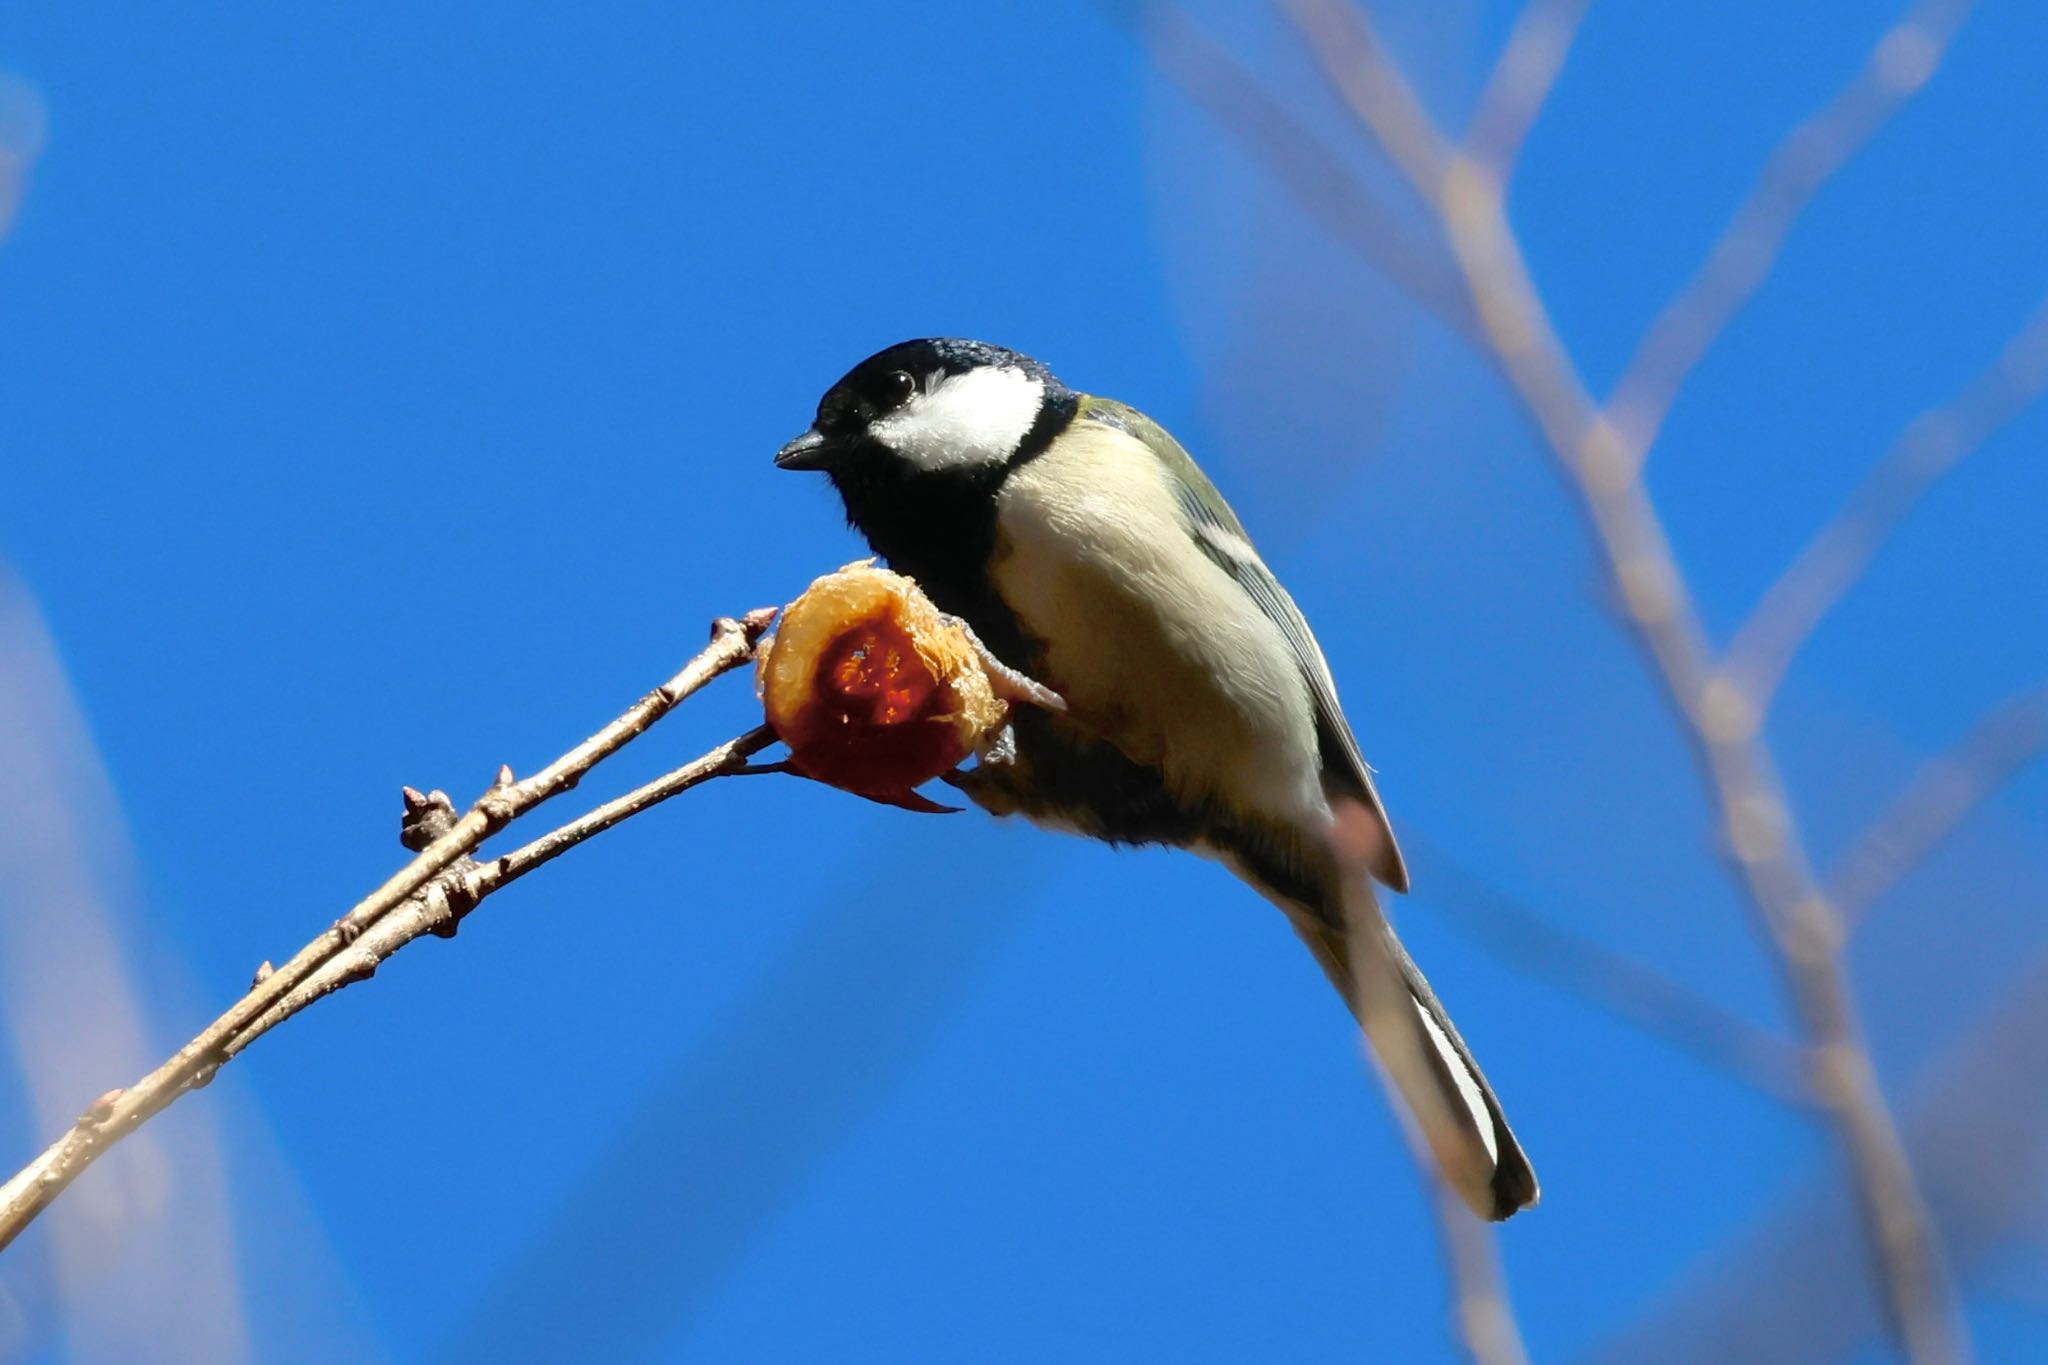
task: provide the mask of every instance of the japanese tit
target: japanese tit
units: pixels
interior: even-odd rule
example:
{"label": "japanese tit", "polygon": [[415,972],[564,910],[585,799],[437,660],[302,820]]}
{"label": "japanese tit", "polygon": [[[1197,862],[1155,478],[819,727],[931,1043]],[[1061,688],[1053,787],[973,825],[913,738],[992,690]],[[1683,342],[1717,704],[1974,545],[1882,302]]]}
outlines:
{"label": "japanese tit", "polygon": [[954,338],[897,344],[862,362],[823,395],[812,427],[778,452],[778,467],[826,472],[871,548],[970,626],[999,661],[1058,692],[1066,709],[1014,712],[1014,752],[955,779],[979,806],[1120,844],[1167,844],[1215,857],[1283,910],[1361,1022],[1377,1058],[1450,1183],[1480,1216],[1500,1220],[1537,1201],[1539,1185],[1492,1092],[1443,1007],[1378,910],[1373,882],[1405,892],[1409,876],[1319,647],[1295,604],[1257,554],[1238,519],[1179,443],[1136,409],[1063,386],[1042,363],[999,347]]}

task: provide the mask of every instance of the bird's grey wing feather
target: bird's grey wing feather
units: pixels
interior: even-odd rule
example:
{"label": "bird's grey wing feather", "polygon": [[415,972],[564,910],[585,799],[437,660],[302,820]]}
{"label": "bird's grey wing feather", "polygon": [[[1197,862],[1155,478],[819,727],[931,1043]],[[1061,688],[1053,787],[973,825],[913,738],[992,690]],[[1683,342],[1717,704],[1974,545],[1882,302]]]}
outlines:
{"label": "bird's grey wing feather", "polygon": [[1308,686],[1314,708],[1325,786],[1329,791],[1357,799],[1377,823],[1379,840],[1369,869],[1377,880],[1402,893],[1409,889],[1408,873],[1367,765],[1341,707],[1330,668],[1301,611],[1255,551],[1240,521],[1190,456],[1162,427],[1136,410],[1111,400],[1089,397],[1079,416],[1120,429],[1140,442],[1169,469],[1194,540],[1208,558],[1225,570],[1281,631]]}

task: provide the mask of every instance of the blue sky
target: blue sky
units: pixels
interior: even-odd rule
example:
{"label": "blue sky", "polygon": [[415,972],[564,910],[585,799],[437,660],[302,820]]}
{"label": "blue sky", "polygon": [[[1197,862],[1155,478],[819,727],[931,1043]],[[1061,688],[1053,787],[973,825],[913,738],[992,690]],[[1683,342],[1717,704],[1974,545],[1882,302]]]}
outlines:
{"label": "blue sky", "polygon": [[[1131,28],[1098,6],[210,5],[115,13],[30,0],[0,11],[0,66],[39,97],[48,134],[0,262],[0,559],[36,605],[109,788],[93,837],[150,1046],[163,1055],[395,864],[399,784],[479,790],[500,762],[536,767],[672,671],[714,615],[780,601],[858,552],[822,482],[775,472],[767,459],[853,361],[905,336],[963,333],[1013,346],[1156,415],[1209,467],[1317,626],[1417,871],[1399,920],[1499,1088],[1545,1180],[1545,1202],[1500,1238],[1523,1328],[1539,1360],[1592,1354],[1711,1282],[1751,1231],[1802,1194],[1841,1206],[1816,1126],[1550,984],[1465,926],[1474,885],[1698,989],[1764,1029],[1788,1028],[1775,972],[1719,868],[1688,754],[1614,624],[1568,501],[1490,371],[1330,239],[1241,145],[1154,68]],[[1428,1204],[1334,1000],[1276,915],[1217,869],[1186,856],[1111,851],[971,815],[922,819],[793,782],[718,784],[596,842],[260,1045],[162,1122],[177,1142],[219,1131],[235,1283],[256,1360],[798,1360],[1451,1359]],[[2048,290],[2048,90],[2037,77],[2048,11],[1986,0],[1932,83],[1823,194],[1676,408],[1649,477],[1711,629],[1724,636],[1904,423],[1981,372]],[[1595,6],[1517,177],[1512,211],[1546,302],[1596,390],[1703,255],[1781,134],[1856,71],[1897,4]],[[1939,489],[1800,658],[1771,730],[1823,865],[1980,712],[2048,676],[2047,413],[2006,426]],[[1886,1086],[1908,1103],[2040,957],[2048,772],[2023,774],[1872,918],[1851,956]],[[1403,3],[1381,13],[1433,110],[1462,121],[1514,9]],[[2042,1208],[1963,1268],[1984,1358],[2048,1352]],[[0,1296],[38,1360],[89,1359],[95,1279],[59,1294],[41,1228],[0,1263]],[[1375,172],[1269,16],[1220,4],[1197,13],[1366,175]],[[754,723],[747,685],[727,681],[586,785],[607,794]],[[25,1156],[46,1133],[0,1065],[0,1141]],[[8,952],[37,952],[39,907],[14,896]],[[1849,1250],[1810,1273],[1861,1304]],[[70,1113],[129,1074],[77,1075]]]}

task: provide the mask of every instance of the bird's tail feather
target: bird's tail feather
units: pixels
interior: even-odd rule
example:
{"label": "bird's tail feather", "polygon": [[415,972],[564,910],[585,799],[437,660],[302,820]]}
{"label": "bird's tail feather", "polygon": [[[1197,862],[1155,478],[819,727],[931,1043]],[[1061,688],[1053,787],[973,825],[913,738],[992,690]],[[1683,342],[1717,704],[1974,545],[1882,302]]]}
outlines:
{"label": "bird's tail feather", "polygon": [[[1426,1145],[1445,1179],[1480,1217],[1499,1221],[1537,1202],[1539,1191],[1533,1169],[1512,1132],[1493,1093],[1441,1003],[1380,912],[1370,872],[1372,840],[1383,837],[1384,824],[1360,818],[1361,811],[1342,799],[1335,801],[1326,849],[1318,855],[1300,847],[1294,860],[1258,857],[1259,841],[1241,839],[1225,859],[1239,875],[1283,909],[1358,1020],[1380,1072],[1421,1143]],[[1294,868],[1297,875],[1274,875],[1275,868]],[[1311,863],[1321,871],[1300,876]]]}
{"label": "bird's tail feather", "polygon": [[1502,1220],[1538,1202],[1539,1188],[1533,1169],[1504,1117],[1500,1104],[1438,998],[1385,919],[1377,901],[1371,869],[1384,865],[1374,850],[1386,837],[1384,821],[1362,804],[1337,795],[1321,849],[1297,830],[1231,830],[1212,847],[1239,876],[1283,910],[1357,1018],[1375,1062],[1413,1138],[1427,1149],[1445,1180],[1483,1219]]}
{"label": "bird's tail feather", "polygon": [[1497,1099],[1437,997],[1381,915],[1368,884],[1358,886],[1368,903],[1363,909],[1347,906],[1347,927],[1340,928],[1303,910],[1292,910],[1289,917],[1359,1021],[1381,1073],[1446,1180],[1479,1216],[1498,1221],[1538,1202],[1539,1189],[1533,1168],[1510,1128]]}

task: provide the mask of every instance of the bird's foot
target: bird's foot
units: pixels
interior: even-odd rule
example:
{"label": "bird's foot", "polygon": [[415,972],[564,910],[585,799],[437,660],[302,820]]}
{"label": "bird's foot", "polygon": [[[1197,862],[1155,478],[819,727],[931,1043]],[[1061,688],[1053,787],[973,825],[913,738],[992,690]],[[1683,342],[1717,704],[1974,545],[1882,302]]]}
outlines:
{"label": "bird's foot", "polygon": [[978,636],[968,622],[958,616],[948,616],[948,624],[960,630],[974,646],[996,696],[1006,702],[1028,704],[1052,712],[1064,712],[1067,708],[1065,700],[1056,692],[1002,661]]}
{"label": "bird's foot", "polygon": [[984,752],[976,767],[957,769],[942,775],[941,779],[989,814],[1000,816],[1019,814],[1027,808],[1027,791],[1015,766],[1015,751],[1008,727],[1003,728],[996,747]]}

